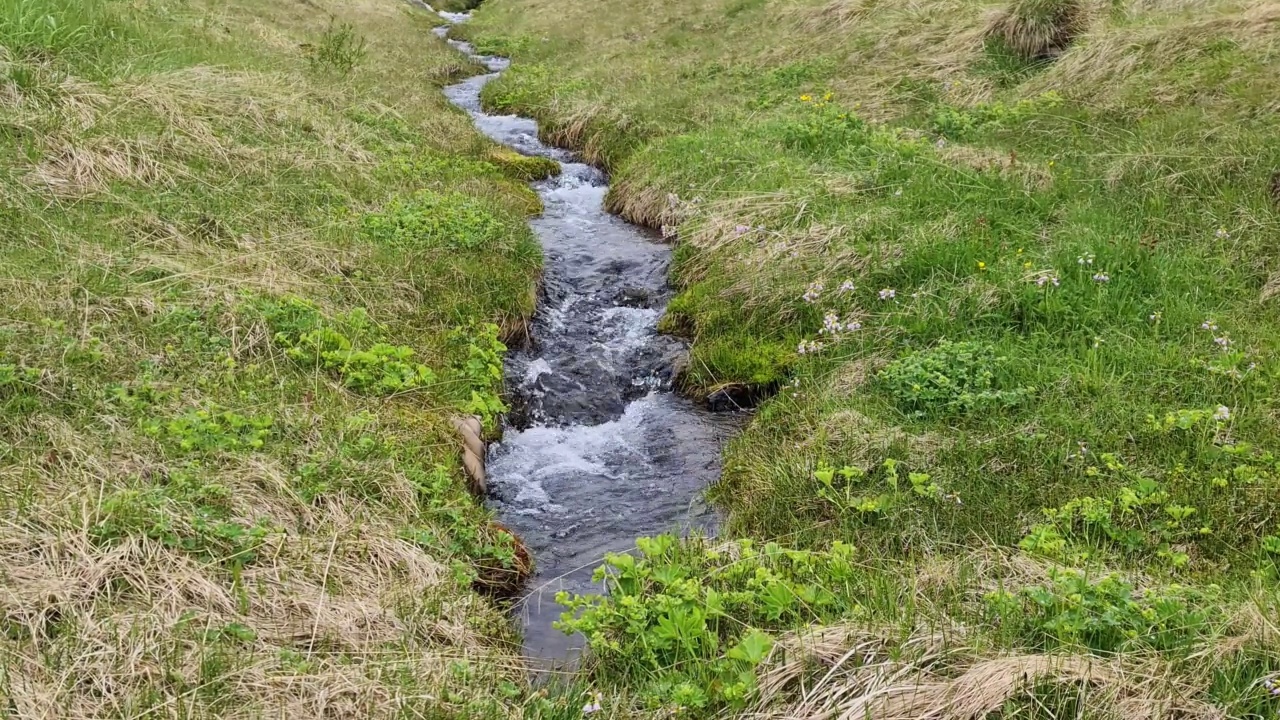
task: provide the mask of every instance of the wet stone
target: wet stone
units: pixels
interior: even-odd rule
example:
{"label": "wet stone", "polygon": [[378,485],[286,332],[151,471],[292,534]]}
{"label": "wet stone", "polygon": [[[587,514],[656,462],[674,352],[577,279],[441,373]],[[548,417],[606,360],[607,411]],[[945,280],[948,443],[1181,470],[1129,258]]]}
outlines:
{"label": "wet stone", "polygon": [[622,306],[640,308],[651,308],[655,299],[652,291],[648,289],[640,287],[624,287],[615,297],[615,302]]}

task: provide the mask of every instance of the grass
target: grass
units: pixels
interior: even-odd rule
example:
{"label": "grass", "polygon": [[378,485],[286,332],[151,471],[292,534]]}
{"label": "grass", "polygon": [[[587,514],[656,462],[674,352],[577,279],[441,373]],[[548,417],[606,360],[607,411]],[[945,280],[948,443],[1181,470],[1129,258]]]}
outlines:
{"label": "grass", "polygon": [[525,179],[545,170],[512,158],[478,134],[435,88],[479,70],[429,33],[437,18],[396,0],[225,2],[197,0],[3,0],[0,4],[0,295],[0,668],[0,715],[7,717],[513,717],[529,698],[515,630],[495,600],[524,552],[467,491],[452,416],[481,413],[491,429],[501,405],[491,370],[501,361],[501,338],[520,338],[533,307],[541,255],[523,219],[541,208]]}
{"label": "grass", "polygon": [[729,512],[723,540],[648,538],[599,572],[609,595],[561,598],[592,649],[583,671],[539,690],[529,686],[500,597],[527,566],[525,551],[468,493],[451,418],[476,413],[491,433],[504,406],[493,378],[504,344],[526,336],[540,256],[523,219],[540,208],[527,183],[555,170],[487,142],[434,88],[480,70],[430,36],[431,14],[393,1],[0,0],[0,244],[4,254],[0,352],[0,713],[15,717],[806,717],[1273,717],[1277,707],[1280,524],[1277,520],[1276,269],[1275,2],[1125,3],[823,0],[557,3],[491,0],[465,30],[482,50],[513,56],[514,67],[484,91],[489,106],[538,117],[544,134],[612,171],[610,209],[676,239],[675,297],[662,324],[694,341],[683,385],[692,395],[771,396],[727,453],[713,498]]}
{"label": "grass", "polygon": [[[676,239],[675,297],[662,326],[694,341],[684,387],[700,397],[725,389],[775,393],[726,452],[724,476],[710,494],[728,513],[727,534],[824,554],[835,539],[856,547],[866,572],[859,600],[838,599],[819,617],[764,620],[737,610],[715,621],[711,601],[666,579],[634,592],[634,604],[599,600],[593,683],[626,688],[631,702],[808,716],[826,711],[912,716],[920,708],[847,703],[892,688],[880,681],[896,672],[945,692],[994,657],[1066,654],[1066,696],[1033,683],[1033,701],[997,693],[968,711],[949,706],[939,716],[1045,717],[1086,711],[1129,716],[1128,702],[1176,704],[1169,688],[1183,684],[1201,712],[1248,718],[1275,712],[1265,687],[1279,662],[1265,642],[1237,639],[1248,608],[1274,608],[1276,401],[1276,255],[1268,240],[1277,230],[1275,118],[1266,110],[1276,68],[1274,2],[1004,3],[946,0],[912,3],[711,0],[569,6],[536,0],[497,0],[482,7],[465,32],[483,50],[512,56],[513,68],[484,90],[490,107],[537,117],[547,140],[579,149],[613,174],[610,209]],[[830,695],[764,693],[772,656],[743,669],[728,652],[755,627],[776,641],[814,625],[869,627],[929,649],[919,661],[897,648],[865,675],[847,662],[869,639],[845,637],[818,674],[789,677],[834,683]],[[642,577],[703,576],[733,562],[694,555],[652,562]],[[1113,705],[1084,705],[1079,660],[1109,663]],[[1143,604],[1154,597],[1185,609],[1173,646],[1120,639],[1166,637]],[[1038,580],[1013,580],[973,553],[1046,566]],[[978,651],[963,664],[934,668],[929,633],[950,631],[939,652]],[[919,574],[944,565],[956,590],[949,600],[932,597]],[[1146,619],[1107,640],[1090,633],[1131,611]],[[805,575],[773,593],[812,598],[821,582]],[[664,642],[681,651],[645,661],[640,649]],[[729,689],[744,669],[753,674],[742,695]],[[723,592],[765,592],[748,583]]]}

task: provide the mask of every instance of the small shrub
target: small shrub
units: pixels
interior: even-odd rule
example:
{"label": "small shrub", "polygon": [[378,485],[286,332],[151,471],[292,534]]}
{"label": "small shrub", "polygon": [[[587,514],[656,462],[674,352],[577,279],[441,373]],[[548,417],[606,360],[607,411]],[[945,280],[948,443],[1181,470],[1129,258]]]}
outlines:
{"label": "small shrub", "polygon": [[356,32],[352,25],[345,23],[338,23],[331,18],[329,26],[316,43],[304,45],[303,49],[313,70],[320,71],[328,70],[344,76],[351,74],[364,60],[367,55],[366,40]]}
{"label": "small shrub", "polygon": [[943,341],[933,348],[909,354],[887,366],[879,375],[880,380],[903,409],[918,416],[933,414],[961,414],[1010,408],[1024,401],[1035,389],[1030,387],[1002,388],[999,373],[1008,360],[997,355],[992,347],[983,343]]}
{"label": "small shrub", "polygon": [[363,226],[364,235],[372,240],[410,249],[480,250],[500,242],[508,233],[508,226],[481,201],[459,193],[442,194],[424,190],[406,198],[395,198],[380,212],[365,215]]}
{"label": "small shrub", "polygon": [[1012,0],[1009,7],[995,16],[987,31],[987,37],[997,39],[1013,52],[1028,60],[1053,58],[1065,50],[1077,36],[1084,32],[1087,22],[1087,9],[1083,0]]}

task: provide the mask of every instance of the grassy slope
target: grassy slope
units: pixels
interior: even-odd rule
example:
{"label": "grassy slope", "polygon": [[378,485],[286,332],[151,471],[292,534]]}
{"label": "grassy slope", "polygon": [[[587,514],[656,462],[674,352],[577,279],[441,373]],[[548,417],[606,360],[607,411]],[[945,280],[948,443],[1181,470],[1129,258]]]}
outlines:
{"label": "grassy slope", "polygon": [[523,683],[507,618],[472,588],[474,577],[495,579],[512,565],[513,546],[466,490],[449,416],[494,399],[492,322],[517,336],[531,310],[541,256],[522,219],[539,208],[519,161],[482,138],[434,88],[476,68],[429,34],[436,18],[397,1],[3,0],[0,14],[0,434],[0,715],[18,717],[511,717]]}
{"label": "grassy slope", "polygon": [[[862,547],[867,562],[891,568],[863,590],[894,608],[932,606],[929,622],[990,628],[992,607],[963,577],[991,567],[988,548],[1022,562],[1125,569],[1138,587],[1221,583],[1230,599],[1209,601],[1221,609],[1276,599],[1272,556],[1259,545],[1278,530],[1275,479],[1277,340],[1274,300],[1280,263],[1271,240],[1280,226],[1275,114],[1280,6],[1267,1],[1195,3],[1138,0],[1087,5],[1084,34],[1056,61],[1026,62],[983,34],[1002,4],[958,0],[894,3],[871,0],[726,0],[566,3],[496,0],[482,8],[467,31],[483,48],[513,56],[514,68],[485,90],[489,105],[537,116],[550,140],[577,147],[615,173],[611,207],[636,222],[666,227],[680,238],[673,278],[682,291],[663,322],[695,339],[687,384],[696,393],[728,386],[783,386],[727,453],[725,477],[712,494],[731,511],[730,530],[816,548],[838,537]],[[1257,684],[1278,659],[1253,638],[1247,653],[1222,660],[1231,678],[1186,668],[1190,694],[1238,714],[1267,711]],[[1051,624],[1035,600],[1019,612],[1051,637],[1002,633],[978,642],[1021,651],[1099,646],[1082,629]],[[918,579],[942,562],[962,603],[941,600]],[[989,348],[998,359],[929,353],[945,339]],[[957,382],[970,363],[983,398],[950,393],[934,372]],[[862,325],[835,341],[820,332],[828,312]],[[823,463],[861,468],[867,475],[824,481]],[[931,476],[910,492],[904,470]],[[1217,623],[1206,648],[1234,631]],[[900,462],[897,489],[882,464]],[[796,351],[811,340],[824,343],[816,354]],[[1106,604],[1080,611],[1092,623]],[[1069,507],[1048,522],[1042,508]]]}

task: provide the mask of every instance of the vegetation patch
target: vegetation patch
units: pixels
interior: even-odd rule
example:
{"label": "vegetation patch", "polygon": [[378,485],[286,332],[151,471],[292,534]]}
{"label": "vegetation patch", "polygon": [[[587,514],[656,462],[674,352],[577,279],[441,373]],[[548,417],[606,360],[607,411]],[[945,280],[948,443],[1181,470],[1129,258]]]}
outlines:
{"label": "vegetation patch", "polygon": [[[827,553],[835,541],[859,549],[860,599],[829,606],[830,613],[771,624],[745,610],[712,617],[706,597],[688,600],[658,580],[611,589],[626,600],[572,605],[591,625],[589,679],[619,711],[788,717],[1126,717],[1161,694],[1145,678],[1178,678],[1180,712],[1243,716],[1275,713],[1278,658],[1248,607],[1275,608],[1278,511],[1272,503],[1277,325],[1262,308],[1273,296],[1275,253],[1266,240],[1280,221],[1270,190],[1279,163],[1269,102],[1277,27],[1258,3],[966,2],[689,2],[640,8],[613,1],[571,7],[538,0],[498,0],[481,7],[465,32],[482,47],[502,47],[514,65],[484,90],[489,105],[538,118],[545,138],[576,148],[611,171],[608,207],[676,244],[671,280],[677,292],[660,326],[693,342],[681,386],[698,397],[722,398],[755,386],[776,389],[725,451],[723,475],[709,493],[728,512],[724,535],[794,552]],[[634,565],[656,577],[693,577],[725,594],[790,573],[772,564],[731,588],[714,584],[733,560],[705,561],[707,545],[692,541],[661,556],[681,558],[675,571],[642,547]],[[750,683],[728,651],[755,630],[772,642]],[[691,644],[661,645],[668,626],[685,628]],[[603,582],[638,572],[610,561]]]}
{"label": "vegetation patch", "polygon": [[531,316],[541,257],[524,218],[541,207],[526,184],[491,160],[498,149],[435,89],[474,67],[430,32],[437,18],[400,0],[202,3],[196,0],[25,0],[0,6],[0,226],[4,306],[0,311],[0,684],[4,716],[79,718],[171,716],[249,718],[282,713],[303,717],[514,717],[532,700],[509,619],[494,600],[495,586],[519,588],[530,559],[468,491],[450,418],[476,412],[493,428],[501,411],[502,328],[520,327]]}
{"label": "vegetation patch", "polygon": [[889,364],[878,376],[894,399],[905,411],[923,416],[930,414],[963,414],[1011,408],[1021,403],[1034,392],[1034,388],[1008,387],[1008,381],[1001,382],[999,377],[1008,365],[1007,358],[999,356],[991,346],[973,342],[955,343],[944,341],[933,348],[911,353]]}

